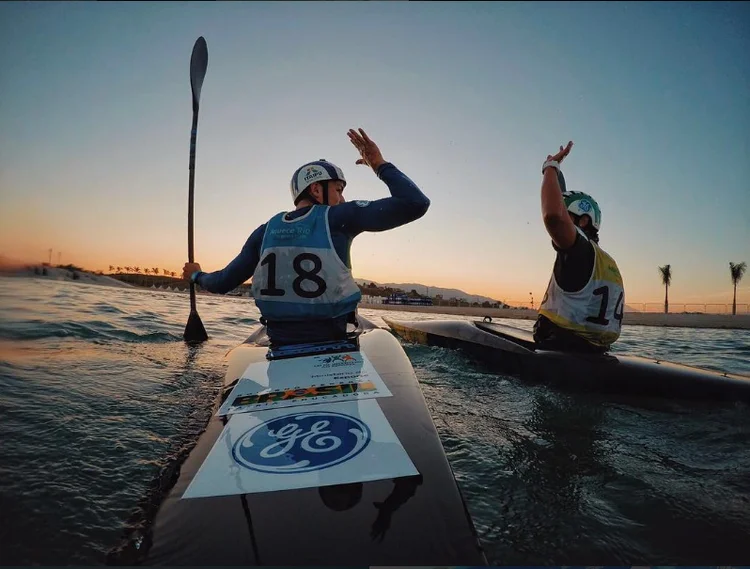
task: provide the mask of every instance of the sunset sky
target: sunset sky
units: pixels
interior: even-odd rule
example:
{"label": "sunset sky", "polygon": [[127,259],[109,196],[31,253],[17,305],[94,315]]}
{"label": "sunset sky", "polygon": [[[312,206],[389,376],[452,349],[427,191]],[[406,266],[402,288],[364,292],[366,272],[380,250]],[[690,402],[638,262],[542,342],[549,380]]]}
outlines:
{"label": "sunset sky", "polygon": [[[563,166],[569,188],[590,192],[604,212],[599,242],[619,263],[629,304],[660,301],[664,293],[657,267],[670,262],[674,276],[669,298],[674,302],[732,302],[728,262],[750,261],[750,2],[645,3],[387,2],[166,2],[0,2],[0,254],[22,260],[51,260],[105,270],[111,265],[180,269],[187,258],[188,153],[191,116],[189,61],[195,38],[206,37],[210,61],[202,94],[197,146],[195,220],[196,259],[207,271],[219,269],[236,256],[252,230],[278,212],[292,208],[288,181],[298,165],[324,157],[343,167],[348,180],[346,199],[376,199],[389,193],[369,168],[354,165],[358,155],[346,136],[347,128],[363,127],[379,145],[384,155],[415,181],[433,202],[425,218],[393,231],[360,235],[352,245],[353,275],[382,282],[419,282],[507,300],[541,299],[555,257],[540,214],[541,163],[570,139],[576,144]],[[750,275],[738,288],[738,302],[750,303]]]}

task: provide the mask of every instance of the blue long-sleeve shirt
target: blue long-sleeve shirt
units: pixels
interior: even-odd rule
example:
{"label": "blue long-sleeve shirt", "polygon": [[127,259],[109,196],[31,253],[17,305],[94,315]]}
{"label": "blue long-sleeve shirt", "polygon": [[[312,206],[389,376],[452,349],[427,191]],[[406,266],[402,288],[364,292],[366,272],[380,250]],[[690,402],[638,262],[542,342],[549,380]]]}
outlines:
{"label": "blue long-sleeve shirt", "polygon": [[[425,214],[431,202],[410,179],[391,163],[385,163],[378,170],[377,175],[389,188],[392,196],[372,201],[358,201],[346,202],[331,208],[328,219],[334,248],[347,267],[351,268],[350,251],[352,240],[362,232],[377,232],[395,228],[420,218]],[[200,273],[195,280],[203,289],[213,293],[224,294],[234,289],[252,277],[260,257],[260,250],[266,226],[265,222],[253,231],[238,255],[223,269],[209,273]],[[311,206],[289,212],[288,218],[293,219],[305,214]]]}
{"label": "blue long-sleeve shirt", "polygon": [[[357,201],[347,202],[331,207],[328,217],[332,242],[337,253],[346,266],[351,268],[350,250],[353,239],[362,232],[379,232],[398,227],[421,218],[429,207],[430,201],[412,180],[391,163],[385,163],[378,168],[377,175],[387,186],[392,196],[372,201]],[[238,255],[223,269],[209,273],[199,273],[195,281],[204,289],[213,293],[225,294],[251,278],[260,259],[260,252],[266,224],[262,224],[252,232]],[[296,341],[314,341],[317,334],[311,330],[299,330],[301,334],[294,334]],[[312,205],[288,213],[287,218],[293,219],[306,214]],[[268,334],[273,335],[270,324]]]}

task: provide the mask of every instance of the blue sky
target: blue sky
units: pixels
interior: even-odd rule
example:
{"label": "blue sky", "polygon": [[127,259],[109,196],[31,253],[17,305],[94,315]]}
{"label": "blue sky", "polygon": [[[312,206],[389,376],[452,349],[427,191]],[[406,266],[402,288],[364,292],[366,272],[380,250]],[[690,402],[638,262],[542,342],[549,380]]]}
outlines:
{"label": "blue sky", "polygon": [[[0,130],[0,255],[43,260],[50,246],[66,260],[92,268],[131,265],[179,269],[186,259],[187,171],[191,109],[188,70],[193,42],[202,34],[208,42],[209,64],[201,100],[196,171],[196,257],[208,271],[220,268],[237,254],[250,232],[276,212],[291,208],[288,186],[291,173],[304,162],[324,157],[342,166],[348,179],[347,199],[373,199],[387,195],[387,188],[367,168],[354,166],[357,155],[345,134],[350,127],[364,127],[388,158],[410,176],[433,201],[423,219],[393,231],[358,236],[351,249],[355,276],[386,282],[421,282],[509,300],[541,298],[555,258],[540,215],[540,166],[546,156],[571,139],[576,144],[563,166],[569,188],[590,192],[599,202],[603,215],[600,244],[618,260],[630,303],[663,299],[657,266],[670,262],[675,273],[670,296],[675,302],[731,302],[728,262],[750,261],[750,63],[750,3],[620,3],[383,2],[247,2],[102,3],[7,2],[0,4]],[[738,291],[738,302],[750,302],[748,276]]]}

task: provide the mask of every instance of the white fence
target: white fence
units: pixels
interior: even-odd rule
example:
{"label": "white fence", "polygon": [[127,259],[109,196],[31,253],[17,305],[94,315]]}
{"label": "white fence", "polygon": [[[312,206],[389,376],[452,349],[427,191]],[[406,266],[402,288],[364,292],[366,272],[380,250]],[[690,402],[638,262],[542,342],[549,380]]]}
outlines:
{"label": "white fence", "polygon": [[[732,314],[732,304],[712,303],[685,303],[669,302],[669,313],[726,314]],[[663,302],[633,303],[627,303],[625,312],[664,313],[664,306]],[[467,307],[471,306],[478,307],[487,306],[483,303],[471,303],[464,301],[457,302],[445,299],[433,299],[433,306],[462,306]],[[531,301],[511,301],[503,301],[512,308],[519,308],[535,310],[539,308],[538,303],[531,303]],[[362,302],[369,304],[382,304],[384,297],[367,295],[363,295]],[[750,314],[750,303],[736,303],[736,314]],[[490,304],[490,307],[499,307],[494,304]]]}

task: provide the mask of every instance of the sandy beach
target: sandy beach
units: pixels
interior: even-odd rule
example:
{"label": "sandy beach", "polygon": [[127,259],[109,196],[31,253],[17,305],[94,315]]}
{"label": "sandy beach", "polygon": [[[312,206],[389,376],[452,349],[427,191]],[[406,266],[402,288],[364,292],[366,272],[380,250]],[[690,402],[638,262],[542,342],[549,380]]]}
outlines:
{"label": "sandy beach", "polygon": [[[733,315],[729,314],[685,314],[677,313],[673,314],[634,312],[624,312],[623,325],[633,325],[675,327],[727,329],[737,329],[750,330],[750,315],[746,314]],[[453,315],[484,317],[489,316],[495,319],[512,319],[535,320],[537,316],[537,310],[511,308],[505,309],[498,309],[475,307],[425,306],[416,306],[373,304],[360,303],[360,308],[409,312],[417,312],[435,314],[444,314],[448,318]]]}

